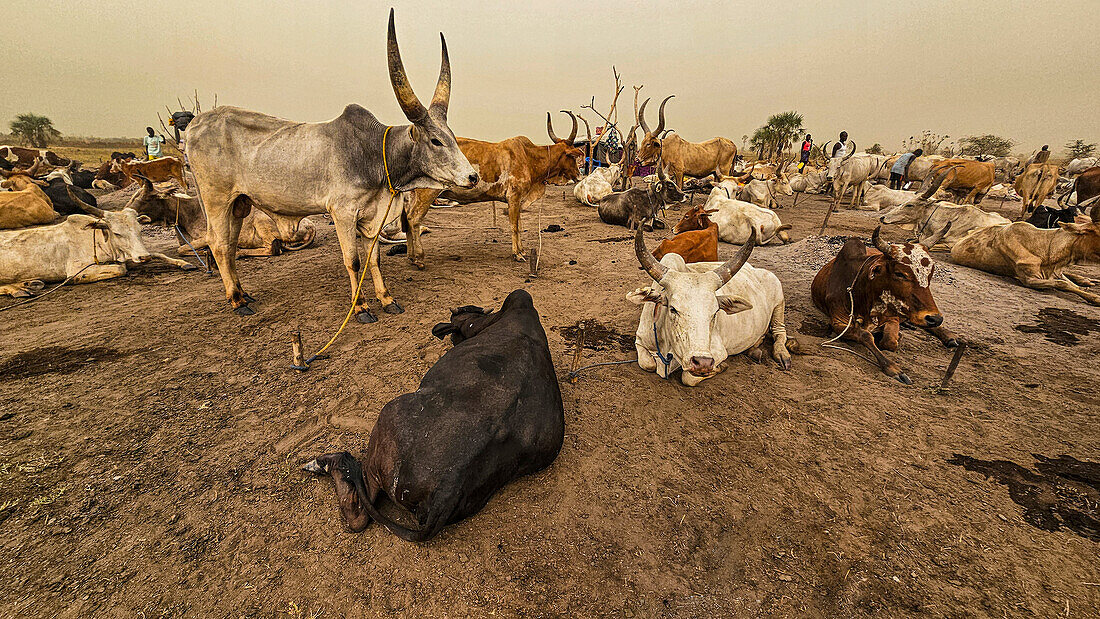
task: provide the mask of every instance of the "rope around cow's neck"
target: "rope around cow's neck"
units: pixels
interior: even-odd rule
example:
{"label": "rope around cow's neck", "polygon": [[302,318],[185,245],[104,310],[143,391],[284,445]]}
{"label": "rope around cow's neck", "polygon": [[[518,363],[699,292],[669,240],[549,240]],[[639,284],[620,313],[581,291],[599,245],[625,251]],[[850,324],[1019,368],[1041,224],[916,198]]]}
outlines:
{"label": "rope around cow's neck", "polygon": [[835,337],[822,343],[821,347],[843,350],[872,363],[877,363],[877,361],[869,358],[852,349],[846,347],[833,344],[843,336],[851,327],[854,321],[854,303],[853,288],[863,269],[874,256],[868,256],[857,271],[852,283],[847,288],[850,304],[849,320],[845,328]]}
{"label": "rope around cow's neck", "polygon": [[[394,188],[390,176],[386,154],[386,140],[391,127],[387,126],[383,134],[382,147],[382,155],[385,178],[390,195],[390,199],[378,230],[372,240],[367,252],[366,260],[370,261],[370,257],[376,246],[383,227],[388,219],[390,210],[398,192]],[[305,360],[305,367],[296,369],[308,369],[311,363],[319,358],[336,340],[345,328],[354,312],[360,298],[361,288],[369,265],[363,262],[359,280],[354,293],[352,303],[340,327],[328,342],[316,353]]]}

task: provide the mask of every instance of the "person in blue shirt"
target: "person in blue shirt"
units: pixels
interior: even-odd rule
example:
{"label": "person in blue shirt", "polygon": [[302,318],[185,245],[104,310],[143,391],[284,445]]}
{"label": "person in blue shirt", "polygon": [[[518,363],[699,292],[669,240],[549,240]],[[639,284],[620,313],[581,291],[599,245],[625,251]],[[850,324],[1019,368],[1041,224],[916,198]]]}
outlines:
{"label": "person in blue shirt", "polygon": [[919,148],[914,151],[900,155],[891,168],[890,174],[889,185],[890,189],[901,189],[908,175],[909,168],[914,160],[923,154],[923,150]]}

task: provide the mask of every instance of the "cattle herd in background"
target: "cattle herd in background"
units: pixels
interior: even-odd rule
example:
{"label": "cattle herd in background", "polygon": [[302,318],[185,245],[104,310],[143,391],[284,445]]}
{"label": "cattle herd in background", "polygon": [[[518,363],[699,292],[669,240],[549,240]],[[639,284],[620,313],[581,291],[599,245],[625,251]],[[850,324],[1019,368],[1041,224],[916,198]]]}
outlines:
{"label": "cattle herd in background", "polygon": [[[404,236],[412,264],[424,269],[423,219],[434,204],[500,201],[507,203],[514,260],[526,260],[520,218],[551,184],[572,183],[576,204],[597,209],[592,217],[634,231],[634,255],[650,280],[626,296],[641,307],[636,342],[639,367],[693,387],[725,370],[728,357],[742,353],[759,362],[767,356],[789,371],[799,342],[786,336],[782,277],[747,262],[756,245],[789,243],[791,226],[782,222],[778,197],[809,193],[832,194],[832,206],[877,211],[882,225],[910,226],[913,240],[888,244],[876,228],[869,243],[851,238],[814,278],[810,289],[814,305],[827,316],[835,337],[864,345],[886,375],[911,384],[903,368],[883,354],[897,349],[903,324],[925,329],[949,347],[960,345],[932,297],[933,247],[944,245],[955,263],[1014,278],[1029,288],[1066,290],[1100,306],[1090,280],[1065,269],[1100,257],[1100,170],[1095,161],[1075,160],[1066,166],[1001,157],[996,159],[921,157],[907,171],[915,192],[884,187],[896,157],[860,152],[852,142],[817,166],[785,161],[746,163],[726,137],[690,143],[667,128],[665,97],[652,130],[644,116],[649,99],[642,102],[615,158],[601,136],[578,141],[578,117],[569,110],[570,134],[560,139],[547,112],[548,145],[520,136],[493,143],[454,135],[447,123],[452,75],[444,39],[440,74],[429,106],[422,105],[408,81],[398,48],[391,10],[388,34],[388,68],[395,95],[410,125],[387,126],[360,105],[348,105],[340,116],[326,123],[297,123],[225,105],[197,115],[186,129],[187,163],[175,156],[140,162],[132,153],[115,153],[94,171],[46,150],[0,147],[0,287],[0,294],[31,296],[51,281],[89,282],[125,274],[127,265],[158,258],[183,268],[195,268],[185,261],[150,252],[142,244],[140,223],[160,224],[177,234],[180,254],[205,253],[220,273],[231,309],[242,317],[254,313],[237,271],[237,256],[273,255],[310,246],[317,232],[307,215],[330,215],[351,286],[352,310],[361,323],[379,320],[360,292],[369,269],[378,303],[387,314],[405,311],[386,289],[379,261],[379,238]],[[383,407],[367,449],[365,467],[348,453],[329,454],[310,461],[305,470],[333,476],[344,520],[355,531],[376,519],[407,540],[427,540],[447,524],[473,514],[507,481],[551,464],[563,442],[563,407],[546,337],[530,295],[516,290],[496,313],[468,305],[432,330],[437,337],[451,335],[454,345],[425,376],[418,391],[401,396]],[[690,207],[654,252],[646,248],[642,229],[664,228],[660,213],[698,191],[708,194],[704,204]],[[1018,222],[980,208],[985,200],[1021,200]],[[379,513],[381,495],[402,509],[404,524]],[[333,165],[319,169],[311,158],[285,156],[287,152],[324,152]],[[721,242],[741,246],[728,261],[719,258]],[[93,194],[125,197],[104,209]],[[652,166],[655,173],[636,182],[642,166]],[[1057,192],[1057,208],[1043,204]]]}

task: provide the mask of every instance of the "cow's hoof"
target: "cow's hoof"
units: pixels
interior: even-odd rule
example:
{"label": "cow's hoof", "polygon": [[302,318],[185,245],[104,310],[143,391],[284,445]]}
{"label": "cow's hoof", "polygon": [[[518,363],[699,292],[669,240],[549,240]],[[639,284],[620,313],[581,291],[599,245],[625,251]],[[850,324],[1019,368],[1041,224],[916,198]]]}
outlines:
{"label": "cow's hoof", "polygon": [[389,304],[383,307],[383,311],[389,314],[400,314],[404,312],[404,310],[395,300]]}
{"label": "cow's hoof", "polygon": [[427,267],[424,261],[412,261],[413,266],[419,270],[423,270]]}
{"label": "cow's hoof", "polygon": [[749,349],[747,355],[749,359],[757,363],[763,363],[764,353],[760,348]]}
{"label": "cow's hoof", "polygon": [[785,371],[791,370],[792,366],[792,361],[790,357],[785,357],[778,360],[777,361],[780,367]]}
{"label": "cow's hoof", "polygon": [[246,305],[242,305],[233,309],[234,313],[239,316],[250,316],[256,314],[253,310]]}
{"label": "cow's hoof", "polygon": [[526,257],[525,257],[521,254],[514,254],[514,260],[517,262],[527,262]]}
{"label": "cow's hoof", "polygon": [[906,385],[913,385],[912,381],[906,374],[902,372],[895,376],[898,381]]}
{"label": "cow's hoof", "polygon": [[257,302],[257,300],[249,294],[247,293],[243,293],[243,297],[247,303]]}
{"label": "cow's hoof", "polygon": [[179,268],[184,271],[188,271],[197,270],[198,267],[190,263],[186,263]]}
{"label": "cow's hoof", "polygon": [[368,309],[364,309],[356,314],[356,318],[359,323],[366,324],[377,322],[378,318]]}
{"label": "cow's hoof", "polygon": [[958,339],[952,338],[942,342],[946,348],[955,348],[959,346]]}

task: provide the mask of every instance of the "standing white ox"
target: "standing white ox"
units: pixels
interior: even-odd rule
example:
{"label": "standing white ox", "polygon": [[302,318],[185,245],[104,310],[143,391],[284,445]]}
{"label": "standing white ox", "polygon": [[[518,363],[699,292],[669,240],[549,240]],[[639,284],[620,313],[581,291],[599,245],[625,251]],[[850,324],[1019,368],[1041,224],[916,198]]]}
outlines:
{"label": "standing white ox", "polygon": [[597,168],[575,184],[574,189],[575,198],[580,202],[588,206],[597,206],[600,200],[614,192],[613,186],[621,179],[621,167],[618,163],[609,166]]}
{"label": "standing white ox", "polygon": [[141,229],[136,211],[127,207],[119,211],[105,211],[81,202],[70,191],[70,196],[91,215],[75,214],[56,224],[0,231],[0,295],[27,296],[42,288],[45,282],[57,282],[72,277],[74,283],[90,283],[127,274],[126,264],[143,263],[155,258],[187,270],[196,268],[189,263],[147,251],[141,239]]}
{"label": "standing white ox", "polygon": [[350,283],[358,321],[374,323],[377,319],[358,295],[361,268],[370,268],[376,296],[388,314],[404,311],[388,294],[379,268],[376,238],[385,224],[401,214],[402,202],[390,200],[389,183],[396,191],[451,186],[474,187],[479,176],[460,150],[447,121],[451,76],[446,44],[441,33],[442,63],[432,103],[425,109],[412,90],[399,55],[391,8],[388,30],[388,61],[391,84],[402,110],[412,125],[386,127],[363,107],[351,103],[336,120],[320,123],[297,123],[233,107],[220,107],[197,116],[188,127],[188,157],[199,188],[208,223],[207,240],[217,262],[229,302],[237,315],[251,315],[250,298],[242,289],[236,270],[237,241],[243,219],[254,206],[269,214],[296,218],[328,212],[332,217]]}
{"label": "standing white ox", "polygon": [[[676,253],[669,253],[659,262],[647,251],[640,228],[635,237],[636,257],[655,283],[627,294],[627,299],[643,307],[635,339],[639,366],[664,378],[678,368],[684,368],[680,378],[684,385],[694,386],[726,369],[724,362],[729,356],[751,350],[750,355],[759,360],[765,335],[770,331],[774,339],[772,357],[785,369],[792,367],[784,321],[784,297],[781,283],[771,271],[754,268],[746,262],[755,244],[755,235],[726,263],[704,262],[688,264]],[[797,348],[795,340],[790,340],[791,348]]]}
{"label": "standing white ox", "polygon": [[875,175],[886,164],[887,160],[886,156],[861,153],[857,155],[854,151],[855,146],[854,141],[850,147],[853,150],[843,157],[834,157],[829,160],[828,177],[832,177],[832,185],[834,193],[834,207],[839,204],[848,187],[852,187],[852,197],[848,208],[856,208],[862,204],[864,183]]}
{"label": "standing white ox", "polygon": [[734,244],[745,244],[754,234],[759,243],[765,244],[776,238],[783,243],[789,243],[790,239],[787,232],[792,226],[783,224],[777,214],[772,210],[743,200],[730,198],[736,192],[737,184],[733,179],[722,181],[712,189],[705,205],[706,210],[717,210],[709,216],[710,220],[718,225],[718,236],[721,241]]}

